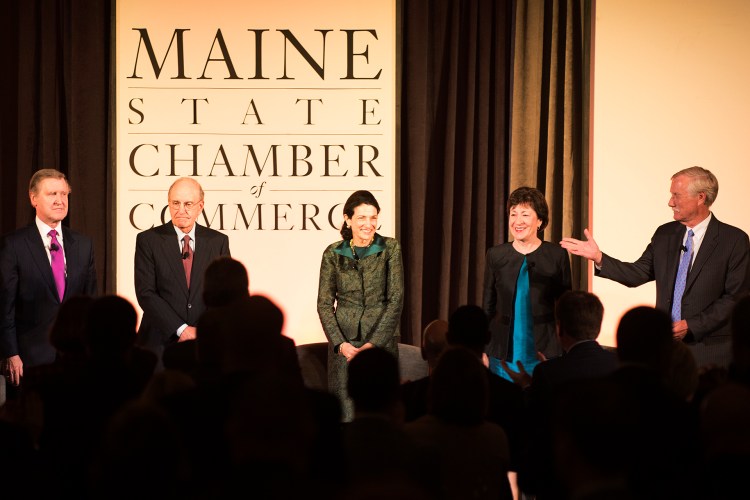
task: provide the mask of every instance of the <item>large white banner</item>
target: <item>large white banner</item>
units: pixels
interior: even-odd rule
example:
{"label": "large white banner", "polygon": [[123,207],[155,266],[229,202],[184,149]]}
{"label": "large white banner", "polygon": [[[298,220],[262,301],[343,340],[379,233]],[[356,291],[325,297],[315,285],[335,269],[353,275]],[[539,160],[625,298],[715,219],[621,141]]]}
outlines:
{"label": "large white banner", "polygon": [[120,0],[116,5],[116,169],[117,293],[137,304],[133,281],[133,258],[137,233],[168,221],[167,190],[174,180],[185,175],[198,180],[205,192],[205,208],[197,222],[228,234],[232,255],[248,269],[251,292],[268,296],[285,311],[285,333],[299,344],[325,340],[316,311],[317,285],[321,255],[327,245],[339,239],[343,203],[354,190],[370,189],[381,204],[380,234],[395,236],[396,204],[396,0],[276,0],[272,1]]}

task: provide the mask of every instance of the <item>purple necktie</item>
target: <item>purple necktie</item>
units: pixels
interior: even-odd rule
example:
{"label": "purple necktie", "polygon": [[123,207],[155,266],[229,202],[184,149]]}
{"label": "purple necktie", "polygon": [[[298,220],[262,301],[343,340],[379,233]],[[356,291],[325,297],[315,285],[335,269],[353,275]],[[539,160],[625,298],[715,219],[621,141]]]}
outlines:
{"label": "purple necktie", "polygon": [[191,269],[192,268],[193,254],[190,244],[190,236],[186,234],[183,238],[183,246],[182,253],[183,265],[185,273],[186,280],[188,288],[190,287]]}
{"label": "purple necktie", "polygon": [[51,267],[60,301],[63,300],[65,289],[65,263],[63,249],[56,237],[57,235],[57,230],[51,230],[48,234],[51,238],[50,250],[51,262]]}

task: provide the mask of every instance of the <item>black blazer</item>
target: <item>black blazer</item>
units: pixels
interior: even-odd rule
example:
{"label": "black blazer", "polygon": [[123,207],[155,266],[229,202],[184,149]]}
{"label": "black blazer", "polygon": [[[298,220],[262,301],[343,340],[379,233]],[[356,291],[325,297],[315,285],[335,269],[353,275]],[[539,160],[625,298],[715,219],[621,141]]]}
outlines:
{"label": "black blazer", "polygon": [[[0,359],[20,354],[25,367],[51,363],[55,358],[55,350],[49,342],[49,332],[61,303],[58,295],[45,245],[36,225],[32,223],[5,236],[0,244]],[[92,239],[60,225],[63,237],[62,245],[64,250],[66,263],[66,287],[63,301],[75,295],[97,295],[97,282]]]}
{"label": "black blazer", "polygon": [[[564,291],[572,289],[570,259],[567,252],[558,245],[543,241],[539,248],[526,255],[529,271],[531,308],[532,307],[535,348],[549,358],[559,356],[562,352],[555,330],[554,313],[555,302]],[[506,359],[510,338],[517,278],[524,256],[513,248],[512,242],[490,247],[486,254],[483,295],[483,307],[490,321],[491,340],[486,349],[487,355],[500,359]]]}
{"label": "black blazer", "polygon": [[180,247],[174,227],[171,221],[163,225],[139,233],[136,238],[136,247],[134,264],[136,297],[143,312],[137,338],[137,344],[155,351],[167,344],[181,325],[196,326],[198,319],[205,309],[203,294],[204,273],[209,264],[217,257],[230,255],[228,238],[225,234],[196,224],[195,245],[191,275],[191,285],[189,291],[185,278]]}
{"label": "black blazer", "polygon": [[[689,272],[682,300],[683,317],[687,320],[689,331],[685,340],[708,343],[729,342],[731,335],[729,320],[733,308],[739,295],[750,290],[750,242],[746,233],[738,228],[721,222],[712,215],[702,243]],[[658,227],[641,258],[632,263],[624,263],[603,253],[601,269],[596,271],[596,275],[613,280],[630,287],[635,287],[653,280],[656,284],[656,308],[670,313],[681,247],[686,227],[676,220]]]}

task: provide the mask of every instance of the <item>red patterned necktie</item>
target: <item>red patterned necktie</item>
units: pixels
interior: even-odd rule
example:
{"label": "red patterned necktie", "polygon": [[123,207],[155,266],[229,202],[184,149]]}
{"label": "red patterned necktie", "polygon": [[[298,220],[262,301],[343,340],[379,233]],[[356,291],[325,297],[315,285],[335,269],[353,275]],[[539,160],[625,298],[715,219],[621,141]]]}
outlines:
{"label": "red patterned necktie", "polygon": [[191,273],[193,258],[193,253],[192,249],[190,245],[190,236],[186,234],[183,238],[183,246],[182,253],[183,265],[185,273],[186,280],[188,288],[190,287],[191,277]]}

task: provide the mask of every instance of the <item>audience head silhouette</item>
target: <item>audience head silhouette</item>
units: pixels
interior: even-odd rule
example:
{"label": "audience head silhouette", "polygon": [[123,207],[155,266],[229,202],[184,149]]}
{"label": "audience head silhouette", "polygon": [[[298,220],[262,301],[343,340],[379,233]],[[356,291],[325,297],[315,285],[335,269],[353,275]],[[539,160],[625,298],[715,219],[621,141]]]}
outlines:
{"label": "audience head silhouette", "polygon": [[353,400],[355,412],[378,413],[384,412],[391,408],[395,402],[399,400],[400,379],[398,361],[391,353],[381,348],[373,347],[360,352],[349,362],[348,371],[347,387],[349,395]]}
{"label": "audience head silhouette", "polygon": [[440,319],[435,319],[426,326],[423,332],[421,351],[422,358],[427,361],[429,368],[433,370],[439,356],[445,348],[447,344],[446,338],[449,326],[447,321]]}
{"label": "audience head silhouette", "polygon": [[604,309],[600,300],[595,294],[584,291],[571,291],[563,292],[557,301],[555,308],[555,316],[559,334],[561,338],[566,336],[575,341],[594,340],[599,336],[602,322]]}
{"label": "audience head silhouette", "polygon": [[223,256],[217,258],[210,263],[206,269],[204,279],[203,299],[207,307],[211,307],[223,305],[242,297],[246,297],[249,293],[249,280],[247,271],[244,265],[240,262],[228,256]]}
{"label": "audience head silhouette", "polygon": [[489,322],[486,314],[482,308],[476,305],[460,305],[451,315],[449,319],[449,326],[447,334],[447,340],[449,345],[458,346],[462,346],[470,350],[476,354],[481,354],[490,339]]}
{"label": "audience head silhouette", "polygon": [[618,357],[621,363],[630,363],[643,365],[659,373],[664,373],[670,361],[673,344],[672,331],[672,322],[668,313],[648,306],[638,306],[631,309],[624,314],[619,323],[616,336]]}
{"label": "audience head silhouette", "polygon": [[428,412],[446,422],[467,426],[479,424],[485,419],[488,409],[488,382],[487,371],[473,351],[461,346],[451,346],[443,352],[431,377],[428,395]]}
{"label": "audience head silhouette", "polygon": [[61,304],[53,324],[50,331],[50,342],[56,350],[59,356],[71,353],[85,355],[87,345],[84,318],[86,318],[89,309],[94,300],[93,296],[79,295],[70,298]]}
{"label": "audience head silhouette", "polygon": [[86,323],[86,338],[91,355],[95,356],[102,355],[122,356],[134,345],[136,338],[137,313],[133,305],[125,298],[115,295],[107,295],[96,298],[90,305]]}

